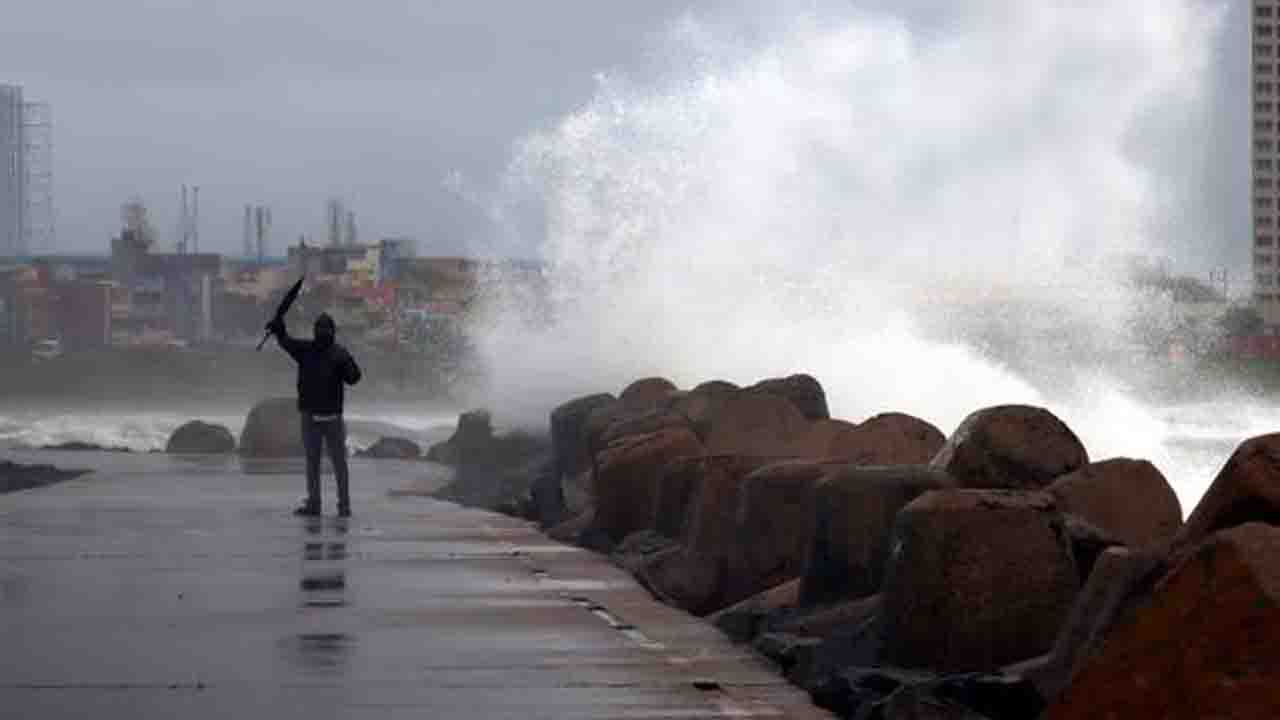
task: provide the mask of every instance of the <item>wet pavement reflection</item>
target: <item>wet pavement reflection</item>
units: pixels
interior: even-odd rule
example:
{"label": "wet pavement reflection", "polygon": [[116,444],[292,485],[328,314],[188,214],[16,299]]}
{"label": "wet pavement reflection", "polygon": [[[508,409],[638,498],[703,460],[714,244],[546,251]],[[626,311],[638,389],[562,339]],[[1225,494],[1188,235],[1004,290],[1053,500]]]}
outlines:
{"label": "wet pavement reflection", "polygon": [[[298,586],[301,608],[317,610],[343,608],[349,606],[347,577],[348,545],[348,521],[340,519],[318,518],[306,518],[301,520],[304,539],[301,556],[301,570]],[[289,660],[304,671],[325,673],[340,672],[345,666],[355,646],[355,638],[345,632],[331,631],[298,633],[283,644]]]}

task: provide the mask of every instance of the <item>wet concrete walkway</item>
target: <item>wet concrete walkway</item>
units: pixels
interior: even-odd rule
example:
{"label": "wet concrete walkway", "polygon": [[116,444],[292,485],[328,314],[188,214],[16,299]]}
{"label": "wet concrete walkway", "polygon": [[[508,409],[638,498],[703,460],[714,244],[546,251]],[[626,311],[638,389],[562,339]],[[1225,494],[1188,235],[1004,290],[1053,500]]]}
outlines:
{"label": "wet concrete walkway", "polygon": [[521,522],[393,491],[434,482],[424,464],[357,461],[353,463],[354,520],[340,522],[331,515],[312,522],[289,516],[304,483],[294,467],[243,468],[236,459],[185,459],[154,456],[5,452],[8,460],[100,468],[98,473],[60,485],[0,497],[0,718],[613,718],[826,717],[749,651],[730,645],[714,628],[652,601],[630,578],[597,556],[551,542]]}

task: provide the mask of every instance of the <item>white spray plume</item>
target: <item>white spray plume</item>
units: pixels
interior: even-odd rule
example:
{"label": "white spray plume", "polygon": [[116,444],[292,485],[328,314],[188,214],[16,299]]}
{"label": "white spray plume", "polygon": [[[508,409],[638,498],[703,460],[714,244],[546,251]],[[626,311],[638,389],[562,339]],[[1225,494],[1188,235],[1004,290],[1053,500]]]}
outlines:
{"label": "white spray plume", "polygon": [[[594,100],[547,131],[525,139],[511,167],[511,196],[533,194],[548,218],[543,257],[550,264],[551,320],[531,322],[522,312],[495,312],[476,341],[491,370],[491,406],[515,417],[545,422],[545,410],[579,393],[618,390],[633,378],[661,374],[684,386],[716,377],[742,383],[795,372],[810,372],[823,382],[834,415],[854,420],[888,409],[915,413],[949,431],[972,409],[1007,402],[1048,403],[1036,386],[962,341],[945,342],[921,331],[1000,288],[1024,297],[1054,287],[1075,288],[1060,305],[1091,319],[1097,333],[1120,327],[1126,299],[1064,269],[1074,260],[1143,249],[1159,209],[1159,180],[1133,158],[1145,117],[1201,102],[1203,77],[1220,10],[1192,0],[968,2],[931,28],[886,11],[812,12],[781,24],[766,42],[743,48],[710,27],[687,19],[673,28],[662,51],[685,69],[653,84],[602,75]],[[1108,412],[1142,413],[1136,403],[1098,400],[1099,381],[1088,380],[1090,391],[1052,404],[1097,451],[1123,453]],[[1126,423],[1144,436],[1128,454],[1158,453],[1156,421]]]}

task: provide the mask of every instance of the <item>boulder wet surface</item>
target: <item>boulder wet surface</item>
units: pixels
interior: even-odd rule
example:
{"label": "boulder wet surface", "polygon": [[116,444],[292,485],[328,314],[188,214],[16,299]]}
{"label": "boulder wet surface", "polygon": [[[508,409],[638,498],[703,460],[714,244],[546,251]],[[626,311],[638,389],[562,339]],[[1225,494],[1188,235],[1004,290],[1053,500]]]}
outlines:
{"label": "boulder wet surface", "polygon": [[[325,517],[301,520],[288,514],[303,492],[298,461],[247,462],[236,458],[94,454],[99,472],[57,485],[0,497],[0,632],[7,650],[0,655],[0,699],[12,717],[181,718],[601,718],[829,717],[746,648],[732,646],[714,627],[655,602],[608,559],[550,541],[522,521],[392,491],[424,480],[432,464],[352,460],[353,520],[334,519],[331,478],[325,477]],[[17,453],[18,462],[63,462],[55,453]]]}

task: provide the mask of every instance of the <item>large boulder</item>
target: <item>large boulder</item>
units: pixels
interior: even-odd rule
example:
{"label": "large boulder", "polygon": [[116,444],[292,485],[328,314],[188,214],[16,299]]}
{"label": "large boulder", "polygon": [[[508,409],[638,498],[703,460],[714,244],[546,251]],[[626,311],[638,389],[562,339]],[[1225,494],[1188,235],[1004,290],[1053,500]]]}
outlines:
{"label": "large boulder", "polygon": [[1083,467],[1089,460],[1085,447],[1067,425],[1046,409],[1022,405],[994,406],[974,412],[965,419],[931,463],[948,472],[962,487],[992,489],[1044,489],[1055,479]]}
{"label": "large boulder", "polygon": [[1040,491],[944,490],[927,492],[899,512],[883,593],[884,661],[904,667],[923,667],[942,672],[987,671],[1048,652],[1072,605],[1079,581],[1071,549],[1051,496]]}
{"label": "large boulder", "polygon": [[794,579],[763,591],[715,613],[707,619],[733,640],[743,642],[751,640],[758,632],[762,623],[772,615],[793,607],[798,603],[799,579]]}
{"label": "large boulder", "polygon": [[742,480],[727,559],[727,580],[724,600],[731,603],[800,576],[808,540],[813,533],[815,487],[824,476],[838,465],[820,461],[790,460],[769,464],[749,474]]}
{"label": "large boulder", "polygon": [[301,420],[296,401],[291,398],[272,398],[255,404],[247,416],[238,444],[240,456],[251,458],[268,458],[301,457],[305,454],[301,438]]}
{"label": "large boulder", "polygon": [[763,380],[749,387],[748,391],[769,393],[786,398],[809,420],[821,420],[830,418],[829,411],[824,390],[818,380],[807,374],[795,374],[784,378],[772,378]]}
{"label": "large boulder", "polygon": [[711,428],[711,424],[723,401],[738,391],[737,385],[723,381],[711,381],[699,385],[690,391],[674,392],[669,395],[664,409],[677,413],[685,417],[699,436],[705,441]]}
{"label": "large boulder", "polygon": [[527,519],[535,519],[532,504],[532,486],[537,478],[549,472],[552,464],[548,439],[519,433],[496,437],[494,458],[468,461],[458,466],[452,482],[432,493],[431,497],[463,505],[511,514]]}
{"label": "large boulder", "polygon": [[225,454],[235,452],[236,441],[229,429],[222,425],[206,423],[196,420],[181,425],[171,434],[166,444],[165,452],[169,454]]}
{"label": "large boulder", "polygon": [[598,467],[594,480],[594,494],[596,502],[595,526],[617,542],[630,533],[649,528],[654,517],[659,480],[666,465],[676,459],[700,455],[704,448],[692,431],[683,427],[671,427],[650,434],[626,436],[600,453],[597,461]]}
{"label": "large boulder", "polygon": [[554,408],[550,416],[551,439],[555,461],[554,472],[557,479],[573,476],[591,467],[591,455],[588,444],[586,431],[587,421],[593,411],[599,408],[615,405],[618,401],[612,394],[602,393],[580,397]]}
{"label": "large boulder", "polygon": [[1233,453],[1202,497],[1173,541],[1173,554],[1179,557],[1194,548],[1214,532],[1252,521],[1280,525],[1280,432],[1251,438],[1242,443]]}
{"label": "large boulder", "polygon": [[[655,513],[653,523],[662,534],[680,539],[683,547],[645,566],[638,575],[642,583],[664,601],[697,615],[704,615],[726,607],[725,592],[729,549],[736,538],[735,524],[739,493],[743,478],[753,470],[768,463],[766,458],[746,456],[712,456],[678,460],[667,465],[663,473],[657,504],[663,514]],[[675,522],[673,509],[679,505],[682,498],[686,506],[682,520]]]}
{"label": "large boulder", "polygon": [[416,460],[421,456],[421,447],[415,442],[406,438],[396,437],[382,437],[369,447],[356,453],[357,457],[364,457],[378,459]]}
{"label": "large boulder", "polygon": [[666,552],[661,552],[646,558],[644,563],[633,569],[637,580],[656,597],[663,602],[695,615],[705,615],[725,607],[721,601],[725,570],[723,558],[710,556],[679,545]]}
{"label": "large boulder", "polygon": [[1068,686],[1083,663],[1092,655],[1111,627],[1135,607],[1144,603],[1153,585],[1167,569],[1161,552],[1146,548],[1140,550],[1118,546],[1106,549],[1097,560],[1056,640],[1052,651],[1038,661],[1029,664],[1028,674],[1043,698],[1052,701]]}
{"label": "large boulder", "polygon": [[778,617],[771,630],[805,636],[820,637],[827,637],[848,628],[860,626],[874,618],[880,610],[881,598],[878,594],[853,600],[817,606],[799,605],[793,612],[784,617]]}
{"label": "large boulder", "polygon": [[657,409],[665,404],[670,394],[678,390],[677,386],[669,380],[659,377],[650,377],[634,381],[623,390],[618,399],[624,409],[630,412],[644,412]]}
{"label": "large boulder", "polygon": [[665,467],[659,480],[654,515],[651,525],[656,531],[670,538],[681,540],[685,539],[690,515],[699,505],[695,502],[704,482],[720,485],[737,483],[756,469],[770,462],[768,458],[734,455],[700,455],[694,457],[674,459]]}
{"label": "large boulder", "polygon": [[554,527],[574,515],[566,498],[565,486],[555,471],[556,464],[553,451],[553,460],[550,466],[543,469],[535,475],[530,486],[530,508],[532,515],[531,519],[537,521],[544,529]]}
{"label": "large boulder", "polygon": [[922,465],[889,467],[844,467],[829,473],[816,489],[813,528],[808,540],[801,587],[801,601],[807,605],[832,602],[847,598],[857,598],[878,593],[883,581],[895,519],[901,509],[927,491],[951,488],[955,483],[944,471]]}
{"label": "large boulder", "polygon": [[1159,583],[1149,601],[1112,629],[1095,653],[1085,661],[1072,683],[1046,714],[1049,720],[1120,718],[1136,720],[1198,720],[1202,718],[1280,718],[1280,566],[1280,527],[1253,522],[1217,532],[1187,554],[1187,558]]}
{"label": "large boulder", "polygon": [[432,446],[427,453],[427,460],[453,466],[459,466],[475,460],[483,459],[492,446],[494,437],[491,415],[487,410],[478,409],[462,413],[459,417],[455,431],[448,440]]}
{"label": "large boulder", "polygon": [[1126,545],[1141,546],[1170,540],[1182,524],[1182,511],[1177,495],[1161,473],[1149,461],[1115,458],[1087,465],[1054,481],[1048,488],[1061,510],[1083,518]]}
{"label": "large boulder", "polygon": [[594,407],[587,413],[583,430],[590,467],[588,473],[594,473],[597,467],[596,456],[607,446],[603,439],[605,434],[614,423],[641,413],[629,412],[620,402],[600,404]]}
{"label": "large boulder", "polygon": [[670,411],[657,409],[639,413],[630,413],[617,416],[604,430],[599,437],[600,448],[607,448],[622,439],[631,436],[650,434],[671,427],[682,427],[693,430],[686,416]]}
{"label": "large boulder", "polygon": [[933,459],[945,444],[946,438],[939,429],[926,421],[904,413],[885,413],[873,417],[857,425],[837,420],[816,421],[810,430],[809,452],[812,456],[842,459],[851,464],[880,466],[897,465],[926,465]]}
{"label": "large boulder", "polygon": [[454,481],[432,494],[435,498],[465,505],[512,514],[535,520],[538,512],[532,497],[535,480],[551,473],[553,462],[550,437],[518,430],[495,434],[489,412],[482,410],[474,410],[460,415],[457,427],[449,439],[432,447],[426,456],[430,460],[453,466],[455,470]]}
{"label": "large boulder", "polygon": [[779,458],[803,455],[808,432],[811,424],[789,399],[764,392],[739,391],[722,398],[711,420],[705,443],[709,454],[754,455]]}

